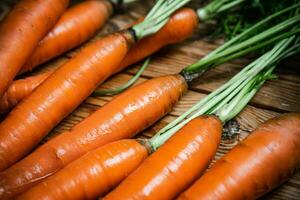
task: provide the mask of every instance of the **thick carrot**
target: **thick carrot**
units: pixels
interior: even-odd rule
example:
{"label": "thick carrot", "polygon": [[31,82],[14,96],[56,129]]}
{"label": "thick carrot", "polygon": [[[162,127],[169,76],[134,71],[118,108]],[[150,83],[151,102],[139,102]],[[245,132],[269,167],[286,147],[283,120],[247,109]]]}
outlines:
{"label": "thick carrot", "polygon": [[258,198],[278,186],[289,178],[292,174],[300,165],[300,114],[285,114],[283,116],[267,121],[257,129],[248,137],[242,142],[214,164],[212,168],[199,179],[177,199],[186,199],[190,200],[197,199],[212,199],[216,200],[221,199],[223,200],[254,199]]}
{"label": "thick carrot", "polygon": [[16,199],[25,200],[53,199],[57,200],[64,199],[76,200],[83,199],[95,199],[109,191],[114,187],[137,167],[148,155],[148,151],[146,147],[133,139],[128,139],[110,143],[108,144],[84,155],[84,156],[73,162],[55,174],[23,194]]}
{"label": "thick carrot", "polygon": [[0,28],[0,98],[26,61],[28,59],[39,42],[55,24],[65,9],[68,4],[69,0],[22,0],[17,4],[1,23]]}
{"label": "thick carrot", "polygon": [[[194,11],[188,8],[184,8],[176,12],[171,18],[168,24],[157,33],[151,36],[145,38],[135,44],[128,53],[116,71],[117,72],[139,61],[155,52],[165,45],[180,42],[190,36],[197,27],[197,17]],[[0,105],[3,105],[0,110],[0,112],[7,112],[10,108],[15,105],[29,94],[31,93],[30,89],[34,90],[39,84],[34,83],[41,83],[41,76],[37,76],[36,79],[33,75],[33,78],[22,80],[22,84],[26,85],[26,91],[22,91],[20,86],[17,90],[9,90],[9,101],[14,103],[7,104],[5,99],[5,102],[0,102]],[[16,81],[11,84],[13,85],[18,84],[19,81]],[[25,80],[30,80],[26,84]],[[13,98],[17,96],[19,98]]]}
{"label": "thick carrot", "polygon": [[6,113],[10,110],[22,100],[34,91],[35,88],[37,87],[53,73],[53,71],[49,71],[44,73],[33,76],[26,78],[17,80],[12,83],[4,94],[0,100],[0,114]]}
{"label": "thick carrot", "polygon": [[28,153],[52,128],[82,102],[98,85],[113,73],[125,56],[130,46],[133,41],[130,41],[132,37],[129,32],[123,32],[114,34],[98,40],[92,43],[81,51],[77,56],[70,60],[58,69],[32,93],[11,112],[0,125],[1,134],[0,135],[0,170],[5,169]]}
{"label": "thick carrot", "polygon": [[41,40],[31,56],[24,65],[20,71],[22,73],[27,71],[31,71],[32,69],[45,62],[81,44],[94,35],[99,28],[102,27],[111,14],[112,12],[112,5],[106,0],[90,0],[79,4],[69,9],[65,12],[51,31]]}
{"label": "thick carrot", "polygon": [[115,189],[102,199],[109,200],[116,200],[120,197],[125,200],[128,199],[165,199],[163,200],[172,199],[189,186],[193,181],[197,179],[206,168],[215,154],[222,134],[222,123],[217,117],[211,116],[202,116],[193,120],[179,131],[154,153],[149,157],[131,174]]}
{"label": "thick carrot", "polygon": [[150,80],[136,86],[124,92],[116,97],[111,101],[74,127],[70,132],[66,132],[61,134],[44,144],[28,156],[5,171],[0,173],[0,192],[0,198],[8,199],[17,194],[32,186],[41,180],[51,175],[71,162],[86,153],[110,142],[124,138],[128,138],[132,137],[142,130],[149,126],[168,112],[186,90],[187,86],[183,78],[179,75],[171,76],[161,77]]}

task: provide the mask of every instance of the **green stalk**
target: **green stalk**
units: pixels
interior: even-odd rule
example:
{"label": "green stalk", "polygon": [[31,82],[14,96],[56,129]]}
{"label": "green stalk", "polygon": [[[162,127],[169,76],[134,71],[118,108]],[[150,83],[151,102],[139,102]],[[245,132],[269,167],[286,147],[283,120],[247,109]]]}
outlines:
{"label": "green stalk", "polygon": [[134,76],[127,82],[121,86],[117,88],[113,89],[105,90],[97,90],[93,92],[92,96],[97,97],[102,96],[115,95],[120,93],[132,86],[138,79],[148,66],[150,61],[150,58],[146,59],[146,60],[142,66]]}
{"label": "green stalk", "polygon": [[[250,52],[266,46],[288,37],[297,33],[300,32],[300,28],[294,29],[299,24],[300,20],[300,15],[298,15],[278,24],[267,30],[260,33],[241,42],[241,41],[236,44],[234,44],[228,48],[224,49],[221,51],[217,49],[217,53],[212,51],[212,54],[205,57],[196,63],[189,66],[182,71],[187,74],[192,73],[203,72],[214,66],[225,63],[229,60],[242,56]],[[227,43],[224,44],[227,45]]]}
{"label": "green stalk", "polygon": [[203,8],[198,9],[197,12],[198,16],[202,21],[206,21],[212,18],[222,12],[229,10],[234,7],[246,1],[247,0],[213,0],[207,5]]}
{"label": "green stalk", "polygon": [[158,0],[155,5],[146,17],[143,22],[140,23],[133,26],[132,29],[135,33],[136,39],[139,40],[147,36],[155,33],[163,27],[167,22],[172,13],[186,4],[192,0]]}
{"label": "green stalk", "polygon": [[205,114],[214,114],[218,116],[221,121],[225,122],[236,116],[247,104],[253,97],[267,79],[275,78],[272,74],[273,71],[278,62],[283,59],[288,55],[292,55],[296,53],[300,52],[300,37],[293,36],[283,40],[276,45],[268,52],[248,65],[224,85],[219,88],[207,96],[187,111],[157,133],[150,141],[151,146],[155,150],[163,144],[174,134],[193,119]]}

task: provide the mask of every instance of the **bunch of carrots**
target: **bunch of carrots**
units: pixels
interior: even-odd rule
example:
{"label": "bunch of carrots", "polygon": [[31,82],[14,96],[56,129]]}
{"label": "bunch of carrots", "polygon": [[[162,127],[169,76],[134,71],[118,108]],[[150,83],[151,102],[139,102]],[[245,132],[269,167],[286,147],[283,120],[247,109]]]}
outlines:
{"label": "bunch of carrots", "polygon": [[[206,173],[201,176],[216,153],[222,134],[222,125],[236,116],[247,104],[268,79],[274,78],[273,71],[281,60],[299,52],[300,42],[299,12],[300,2],[295,0],[291,5],[258,22],[195,63],[187,67],[179,74],[156,78],[140,84],[117,96],[111,101],[67,132],[62,133],[29,153],[47,134],[57,124],[80,104],[89,95],[115,94],[124,90],[135,81],[148,64],[148,60],[131,82],[116,91],[93,91],[110,76],[147,57],[166,45],[180,42],[190,36],[198,26],[199,21],[209,20],[246,2],[242,0],[213,0],[204,7],[195,11],[189,8],[180,8],[191,0],[158,0],[146,17],[138,20],[133,26],[88,43],[78,54],[57,69],[30,77],[13,81],[17,75],[27,72],[83,43],[96,34],[112,14],[120,1],[96,0],[85,1],[67,9],[68,1],[45,0],[41,1],[21,0],[3,21],[0,27],[0,113],[9,113],[0,124],[0,199],[93,199],[99,197],[107,199],[175,199],[252,199],[260,197],[287,179],[300,165],[300,152],[297,147],[300,143],[300,114],[290,114],[268,121],[252,133],[249,137],[221,159]],[[205,71],[231,60],[262,49],[266,52],[247,66],[227,83],[200,101],[181,116],[162,129],[151,139],[129,139],[154,123],[172,109],[188,88],[190,83],[201,76]],[[281,162],[289,164],[281,167],[275,167],[266,174],[265,166],[273,165],[278,166]],[[12,37],[13,44],[7,40]],[[256,180],[249,179],[252,175]],[[122,3],[133,2],[129,0]]]}

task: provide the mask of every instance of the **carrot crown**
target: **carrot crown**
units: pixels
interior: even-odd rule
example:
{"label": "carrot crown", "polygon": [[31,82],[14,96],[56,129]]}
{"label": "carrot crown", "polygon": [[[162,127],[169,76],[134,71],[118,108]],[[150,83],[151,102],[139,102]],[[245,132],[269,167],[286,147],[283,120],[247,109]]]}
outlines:
{"label": "carrot crown", "polygon": [[[296,12],[300,7],[300,2],[273,14],[264,19],[230,40],[197,62],[187,67],[181,72],[184,77],[189,81],[191,81],[206,71],[211,68],[217,66],[226,62],[230,60],[234,59],[263,48],[274,44],[280,41],[285,38],[287,38],[300,32],[300,14]],[[274,20],[286,15],[288,18],[277,24],[274,25],[269,28],[266,28],[267,25]],[[288,15],[289,13],[293,13],[292,15]],[[196,73],[198,76],[195,76]]]}
{"label": "carrot crown", "polygon": [[192,0],[158,0],[154,7],[153,7],[144,20],[144,21],[138,24],[133,26],[132,29],[135,33],[136,39],[139,40],[147,36],[155,33],[161,29],[167,22],[172,13],[186,4]]}
{"label": "carrot crown", "polygon": [[247,104],[254,96],[266,80],[276,78],[272,73],[279,61],[287,57],[300,52],[300,36],[292,36],[281,41],[277,44],[268,52],[248,65],[240,72],[225,84],[204,98],[183,114],[158,132],[150,141],[151,146],[155,150],[158,148],[174,134],[185,125],[195,118],[205,114],[213,114],[219,117],[220,120],[225,123],[235,117]]}

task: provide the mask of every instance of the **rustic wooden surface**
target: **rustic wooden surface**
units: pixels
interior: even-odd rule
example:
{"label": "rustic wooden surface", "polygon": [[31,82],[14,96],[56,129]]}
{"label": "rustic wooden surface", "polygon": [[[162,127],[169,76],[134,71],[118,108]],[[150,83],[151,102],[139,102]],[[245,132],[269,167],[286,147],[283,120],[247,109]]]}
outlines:
{"label": "rustic wooden surface", "polygon": [[[295,57],[281,63],[276,72],[279,76],[279,80],[268,81],[261,90],[242,113],[237,117],[237,121],[240,123],[241,129],[236,139],[230,141],[222,140],[215,159],[217,159],[233,147],[261,123],[268,119],[286,112],[300,112],[300,66],[299,68],[300,55]],[[208,53],[222,43],[222,40],[212,41],[208,39],[207,31],[208,27],[201,24],[198,31],[190,39],[179,45],[175,45],[164,48],[154,55],[150,65],[143,74],[138,83],[142,82],[148,79],[159,76],[178,73],[185,66],[194,62]],[[154,125],[139,135],[139,137],[149,137],[166,124],[182,113],[195,103],[225,82],[242,68],[245,64],[249,62],[249,59],[239,59],[211,70],[202,77],[198,82],[194,83],[190,90],[188,91],[170,113]],[[114,97],[98,97],[100,98],[89,97],[71,114],[56,127],[43,142],[58,134],[71,128]],[[116,14],[98,34],[93,40],[114,31],[118,30],[127,25],[144,14],[151,5],[151,1],[140,3],[133,4]],[[261,199],[280,200],[300,200],[300,170],[294,176],[280,187]],[[114,76],[104,83],[100,88],[113,88],[129,80],[137,70],[140,65],[136,64],[123,72]],[[80,47],[46,64],[35,73],[59,66],[75,55],[80,49]],[[12,0],[1,0],[0,5],[0,18],[4,11],[13,4]],[[196,3],[189,5],[195,7],[200,6]]]}

